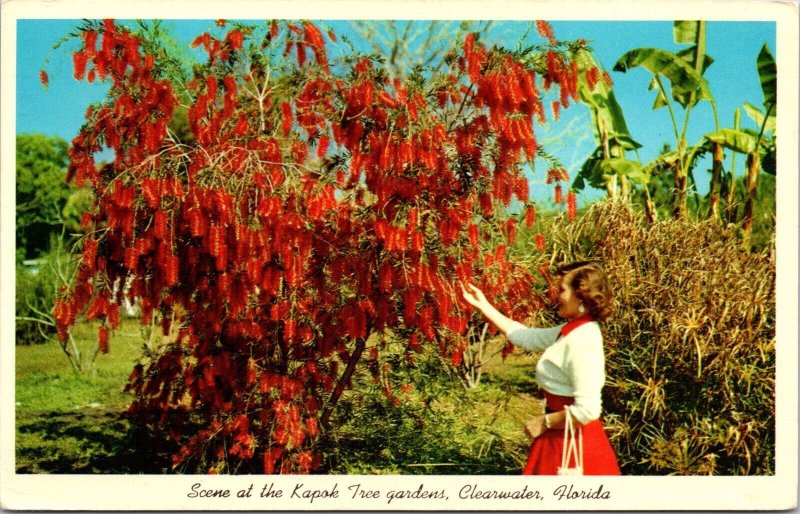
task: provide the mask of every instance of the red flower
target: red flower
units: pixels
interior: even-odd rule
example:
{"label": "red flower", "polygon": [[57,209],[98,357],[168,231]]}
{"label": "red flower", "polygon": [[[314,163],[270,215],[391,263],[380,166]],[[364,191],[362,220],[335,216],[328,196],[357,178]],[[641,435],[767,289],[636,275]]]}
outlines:
{"label": "red flower", "polygon": [[283,118],[282,123],[282,132],[284,137],[288,136],[291,130],[293,122],[292,112],[291,105],[287,102],[283,102],[280,107]]}
{"label": "red flower", "polygon": [[330,137],[326,135],[319,138],[317,146],[317,155],[321,160],[326,155],[330,142]]}
{"label": "red flower", "polygon": [[243,45],[244,36],[242,32],[238,29],[234,29],[229,32],[226,36],[226,41],[229,45],[231,49],[236,50],[241,49]]}
{"label": "red flower", "polygon": [[543,235],[538,233],[534,236],[534,240],[536,248],[540,251],[544,251],[545,249],[546,241]]}
{"label": "red flower", "polygon": [[106,354],[109,352],[109,342],[110,338],[109,329],[104,325],[99,327],[98,332],[98,341],[99,349],[101,353]]}
{"label": "red flower", "polygon": [[40,70],[39,74],[39,78],[40,82],[45,89],[47,89],[49,85],[49,77],[45,70]]}
{"label": "red flower", "polygon": [[83,52],[73,52],[74,78],[77,80],[82,80],[84,76],[86,68],[87,60],[87,55]]}
{"label": "red flower", "polygon": [[552,102],[552,108],[554,119],[556,122],[559,118],[560,108],[560,103],[559,101],[556,101]]}
{"label": "red flower", "polygon": [[548,40],[549,44],[553,45],[556,43],[554,37],[552,27],[547,21],[541,20],[537,20],[536,23],[537,30],[542,37]]}
{"label": "red flower", "polygon": [[572,220],[576,219],[577,215],[576,194],[573,190],[567,193],[567,214],[569,219]]}
{"label": "red flower", "polygon": [[534,205],[530,205],[525,208],[524,214],[524,220],[525,226],[529,228],[534,224],[536,215],[536,210]]}
{"label": "red flower", "polygon": [[562,188],[560,184],[557,184],[554,191],[554,202],[557,204],[562,204],[563,202],[563,195]]}

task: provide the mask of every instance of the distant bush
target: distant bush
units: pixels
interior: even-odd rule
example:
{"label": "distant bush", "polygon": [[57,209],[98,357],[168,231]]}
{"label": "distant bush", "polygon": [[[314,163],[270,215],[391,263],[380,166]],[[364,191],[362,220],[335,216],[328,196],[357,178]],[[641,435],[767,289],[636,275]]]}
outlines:
{"label": "distant bush", "polygon": [[616,291],[617,315],[605,324],[608,383],[604,391],[605,420],[626,475],[667,474],[762,475],[774,473],[775,439],[775,265],[774,242],[761,252],[744,250],[734,227],[709,222],[665,220],[651,225],[626,202],[603,201],[593,205],[577,223],[557,219],[550,235],[554,261],[594,258],[601,259]]}
{"label": "distant bush", "polygon": [[17,344],[26,344],[43,343],[56,332],[52,315],[53,305],[57,289],[64,281],[58,274],[68,276],[70,267],[75,265],[69,255],[61,250],[53,250],[44,254],[31,265],[16,264],[16,293],[15,297],[16,311],[16,320],[15,331]]}

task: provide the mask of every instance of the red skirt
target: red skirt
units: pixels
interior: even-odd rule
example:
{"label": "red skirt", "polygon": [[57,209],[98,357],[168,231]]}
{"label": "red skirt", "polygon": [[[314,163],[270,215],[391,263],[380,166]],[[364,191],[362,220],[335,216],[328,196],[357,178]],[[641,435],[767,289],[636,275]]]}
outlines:
{"label": "red skirt", "polygon": [[[595,420],[582,427],[583,435],[584,460],[583,465],[585,475],[617,475],[621,474],[614,451],[610,443],[600,420]],[[523,470],[522,475],[556,475],[561,464],[564,435],[564,429],[551,429],[546,431],[532,443],[527,462]],[[573,403],[575,398],[555,395],[545,392],[547,412],[556,412]]]}

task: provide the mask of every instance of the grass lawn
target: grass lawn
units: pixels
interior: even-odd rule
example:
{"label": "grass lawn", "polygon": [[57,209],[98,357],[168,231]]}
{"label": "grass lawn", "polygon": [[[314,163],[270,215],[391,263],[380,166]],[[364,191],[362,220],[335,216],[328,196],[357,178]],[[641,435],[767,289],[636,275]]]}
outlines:
{"label": "grass lawn", "polygon": [[[517,474],[524,463],[527,445],[522,426],[529,417],[541,411],[542,403],[535,395],[534,376],[535,356],[515,353],[503,361],[500,356],[501,340],[488,342],[482,382],[479,387],[468,391],[440,364],[424,371],[432,375],[418,380],[416,388],[403,404],[392,408],[381,394],[368,388],[343,398],[337,415],[339,426],[329,445],[323,449],[326,470],[330,473],[401,474]],[[57,343],[16,347],[16,471],[20,473],[171,473],[170,455],[132,427],[125,415],[131,397],[123,392],[130,371],[141,353],[142,337],[136,320],[124,320],[119,330],[112,337],[110,354],[98,354],[93,373],[75,373]],[[72,330],[77,342],[87,356],[93,351],[96,339],[93,325],[79,324]]]}
{"label": "grass lawn", "polygon": [[[93,372],[75,373],[66,356],[56,342],[26,346],[17,346],[15,355],[16,381],[15,399],[16,431],[16,469],[18,473],[116,473],[157,472],[152,464],[138,457],[137,442],[124,415],[131,397],[123,392],[127,378],[139,354],[142,340],[136,320],[124,320],[116,334],[111,337],[111,353],[97,355]],[[92,355],[96,342],[92,324],[78,324],[73,331],[78,348],[87,355]]]}

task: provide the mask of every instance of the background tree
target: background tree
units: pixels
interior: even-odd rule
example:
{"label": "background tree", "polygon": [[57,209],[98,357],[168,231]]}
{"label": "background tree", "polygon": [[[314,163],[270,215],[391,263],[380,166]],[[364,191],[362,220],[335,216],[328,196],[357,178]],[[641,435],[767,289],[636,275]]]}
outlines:
{"label": "background tree", "polygon": [[[715,103],[703,74],[714,61],[705,51],[705,21],[675,21],[673,30],[675,43],[693,45],[675,54],[665,50],[654,48],[638,48],[625,53],[617,62],[614,69],[623,72],[636,67],[643,67],[653,74],[649,88],[657,90],[653,110],[666,106],[669,112],[675,139],[675,147],[667,154],[662,154],[652,163],[644,168],[652,169],[654,165],[661,166],[666,164],[673,174],[675,181],[673,201],[673,213],[676,218],[683,219],[688,216],[686,201],[689,184],[694,185],[693,169],[699,156],[703,153],[705,139],[690,147],[686,137],[692,109],[700,100],[709,101],[714,112],[715,128],[718,128]],[[684,119],[679,125],[677,105],[683,109]],[[664,79],[670,84],[668,91]]]}
{"label": "background tree", "polygon": [[16,173],[17,177],[16,200],[16,231],[17,261],[34,258],[49,249],[51,237],[55,235],[60,237],[63,223],[63,209],[69,197],[75,190],[74,186],[65,186],[64,181],[68,159],[66,142],[62,139],[41,134],[19,134],[16,139]]}

